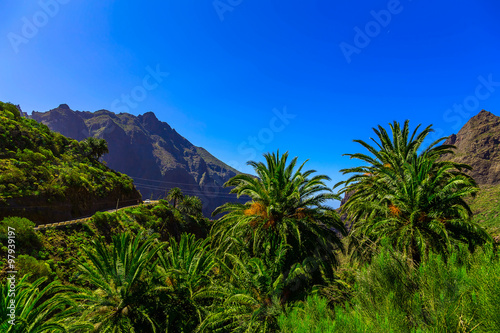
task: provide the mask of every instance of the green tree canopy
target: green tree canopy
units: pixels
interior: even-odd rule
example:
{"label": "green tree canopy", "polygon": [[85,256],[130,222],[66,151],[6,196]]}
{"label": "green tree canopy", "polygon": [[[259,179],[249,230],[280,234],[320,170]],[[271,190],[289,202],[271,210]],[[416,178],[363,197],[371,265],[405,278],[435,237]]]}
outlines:
{"label": "green tree canopy", "polygon": [[202,214],[202,209],[203,207],[201,199],[195,196],[185,196],[180,202],[178,207],[180,211],[190,215],[199,216]]}
{"label": "green tree canopy", "polygon": [[129,233],[113,236],[113,244],[110,250],[102,240],[94,240],[92,248],[84,249],[90,261],[80,263],[80,269],[82,276],[95,290],[86,290],[74,297],[85,305],[86,311],[84,315],[94,326],[99,331],[156,332],[156,326],[145,306],[149,292],[152,291],[151,276],[157,262],[152,259],[161,248],[152,237],[147,237],[142,233],[134,237]]}
{"label": "green tree canopy", "polygon": [[461,170],[470,169],[467,165],[438,160],[443,153],[453,153],[454,146],[438,144],[447,138],[441,138],[425,149],[421,149],[422,143],[431,131],[431,125],[418,134],[419,125],[409,137],[409,124],[407,120],[402,128],[397,122],[390,124],[392,139],[381,126],[374,130],[379,140],[374,147],[360,140],[355,140],[368,150],[372,156],[359,153],[346,155],[367,163],[363,166],[340,170],[345,174],[353,174],[349,179],[336,185],[344,185],[341,193],[353,193],[342,209],[353,224],[353,237],[358,240],[365,239],[378,243],[384,238],[388,238],[391,244],[398,250],[406,254],[417,263],[431,250],[448,255],[452,240],[466,242],[471,248],[483,244],[491,238],[479,225],[471,222],[471,211],[464,198],[475,194],[478,190],[475,181]]}
{"label": "green tree canopy", "polygon": [[301,263],[317,273],[328,271],[337,263],[336,250],[343,248],[339,236],[346,234],[346,230],[336,211],[328,205],[329,200],[338,198],[325,184],[329,177],[322,175],[314,175],[315,170],[302,171],[306,162],[296,168],[297,156],[287,163],[288,152],[280,156],[279,152],[264,155],[266,163],[252,161],[247,163],[253,167],[258,177],[245,174],[238,175],[230,179],[224,186],[233,187],[231,193],[250,196],[251,200],[245,204],[229,203],[218,208],[213,214],[228,212],[213,225],[214,242],[224,251],[229,251],[233,248],[241,247],[242,242],[235,242],[234,239],[241,239],[249,251],[250,256],[255,257],[275,256],[282,243],[291,247],[284,259],[288,270],[295,264]]}
{"label": "green tree canopy", "polygon": [[109,151],[107,143],[105,139],[100,139],[92,137],[89,137],[82,141],[83,147],[87,152],[88,150],[89,157],[94,158],[92,159],[98,160],[105,154],[109,153]]}
{"label": "green tree canopy", "polygon": [[173,204],[174,208],[176,207],[178,203],[184,199],[184,194],[183,194],[181,189],[177,187],[175,187],[169,190],[167,197],[167,200],[172,201],[173,201]]}

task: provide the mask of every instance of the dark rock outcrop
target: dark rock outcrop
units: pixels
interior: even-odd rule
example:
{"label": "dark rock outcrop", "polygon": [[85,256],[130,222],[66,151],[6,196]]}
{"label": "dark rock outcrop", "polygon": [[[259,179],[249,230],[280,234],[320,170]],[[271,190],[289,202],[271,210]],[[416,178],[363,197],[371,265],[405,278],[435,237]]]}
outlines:
{"label": "dark rock outcrop", "polygon": [[456,135],[451,135],[445,142],[445,144],[454,144],[457,148],[454,155],[445,155],[440,159],[448,159],[455,162],[468,164],[474,168],[469,172],[479,185],[495,185],[500,183],[500,117],[496,116],[488,111],[482,110],[480,113],[469,120]]}

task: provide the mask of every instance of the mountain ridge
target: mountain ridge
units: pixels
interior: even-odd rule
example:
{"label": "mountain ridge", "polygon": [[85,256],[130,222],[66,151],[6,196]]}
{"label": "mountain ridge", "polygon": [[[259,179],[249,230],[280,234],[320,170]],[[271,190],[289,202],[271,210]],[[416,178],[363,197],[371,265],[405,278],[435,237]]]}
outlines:
{"label": "mountain ridge", "polygon": [[211,154],[205,149],[194,145],[176,131],[166,122],[160,121],[152,111],[137,116],[126,113],[116,114],[110,111],[102,109],[94,112],[86,111],[75,111],[65,104],[61,104],[57,108],[44,112],[33,111],[31,118],[46,125],[53,130],[77,140],[82,140],[89,136],[106,139],[110,153],[102,157],[108,166],[133,178],[137,187],[142,193],[144,198],[164,196],[171,187],[180,187],[186,194],[199,196],[203,203],[203,211],[206,216],[210,215],[215,208],[229,201],[236,201],[236,195],[229,195],[229,189],[223,187],[224,183],[239,172],[221,161]]}

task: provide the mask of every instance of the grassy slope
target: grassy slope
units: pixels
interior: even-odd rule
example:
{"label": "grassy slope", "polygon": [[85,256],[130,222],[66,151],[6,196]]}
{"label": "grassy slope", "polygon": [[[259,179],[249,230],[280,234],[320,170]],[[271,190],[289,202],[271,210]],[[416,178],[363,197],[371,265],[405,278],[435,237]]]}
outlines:
{"label": "grassy slope", "polygon": [[474,213],[474,221],[477,222],[484,227],[494,236],[500,236],[500,184],[498,185],[481,186],[481,189],[475,198],[471,202],[471,208]]}

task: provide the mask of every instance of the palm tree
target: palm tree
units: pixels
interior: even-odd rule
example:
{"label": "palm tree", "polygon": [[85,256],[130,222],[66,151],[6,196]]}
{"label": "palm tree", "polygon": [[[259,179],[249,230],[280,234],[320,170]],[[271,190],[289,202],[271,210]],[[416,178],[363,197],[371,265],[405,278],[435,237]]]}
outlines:
{"label": "palm tree", "polygon": [[[1,284],[0,295],[0,331],[14,333],[65,332],[69,329],[92,329],[91,325],[79,323],[78,319],[80,310],[76,304],[69,298],[72,288],[63,286],[59,283],[55,281],[45,285],[47,278],[43,277],[38,279],[32,283],[28,282],[29,275],[25,275],[18,281],[16,281],[15,292],[15,296],[11,298],[12,292],[10,283]],[[15,318],[8,316],[11,313],[9,308],[11,299],[15,300]],[[15,326],[8,322],[14,319]]]}
{"label": "palm tree", "polygon": [[256,257],[248,259],[244,256],[234,255],[230,253],[224,253],[225,260],[221,260],[219,265],[225,274],[226,281],[218,284],[216,303],[211,312],[200,325],[198,329],[201,332],[259,332],[270,332],[278,329],[277,318],[284,310],[284,293],[296,284],[297,279],[304,273],[300,265],[295,265],[290,274],[285,274],[287,252],[292,249],[288,244],[281,243],[274,256],[269,256],[265,258]]}
{"label": "palm tree", "polygon": [[230,251],[237,246],[236,238],[241,238],[249,247],[251,257],[260,256],[266,253],[272,254],[283,243],[291,247],[286,259],[286,267],[290,268],[294,264],[315,258],[316,262],[321,262],[326,268],[337,263],[336,250],[343,247],[338,234],[345,235],[346,230],[337,213],[325,203],[338,197],[324,183],[330,178],[324,175],[314,175],[315,170],[302,171],[306,161],[296,169],[297,156],[287,165],[288,152],[280,156],[279,153],[264,154],[267,164],[260,162],[248,162],[254,169],[258,178],[243,173],[230,179],[224,186],[234,186],[230,193],[237,193],[238,197],[246,195],[252,199],[245,204],[228,203],[216,209],[213,215],[223,212],[229,212],[213,224],[212,231],[215,243],[222,251]]}
{"label": "palm tree", "polygon": [[[369,138],[374,142],[376,147],[371,146],[362,140],[353,140],[368,150],[374,157],[359,153],[353,154],[343,154],[346,156],[364,161],[371,165],[368,166],[356,168],[357,172],[370,174],[375,169],[389,166],[394,169],[398,169],[402,167],[405,162],[412,158],[414,154],[419,152],[428,134],[432,132],[432,125],[428,126],[418,134],[418,130],[421,125],[418,125],[410,135],[409,120],[406,120],[402,128],[399,123],[395,121],[389,125],[392,133],[392,138],[382,126],[378,124],[378,129],[372,128],[380,142],[377,142],[374,138]],[[425,154],[430,158],[437,158],[444,154],[453,153],[454,145],[438,145],[447,138],[440,138],[429,145],[421,154]],[[352,170],[352,169],[341,170],[341,171]],[[462,167],[467,167],[463,164]]]}
{"label": "palm tree", "polygon": [[168,192],[167,199],[169,201],[173,201],[173,207],[176,208],[177,203],[183,200],[184,198],[184,196],[180,188],[176,187],[174,187]]}
{"label": "palm tree", "polygon": [[203,206],[201,201],[198,197],[194,196],[184,196],[184,197],[180,203],[178,209],[182,212],[190,215],[199,216],[202,214],[202,210]]}
{"label": "palm tree", "polygon": [[167,251],[159,253],[159,260],[157,268],[157,282],[154,290],[157,312],[163,312],[166,323],[165,327],[170,332],[192,332],[205,316],[204,305],[211,304],[211,299],[213,295],[211,291],[216,263],[214,252],[210,249],[209,238],[197,240],[193,234],[182,233],[179,243],[174,238],[170,239]]}
{"label": "palm tree", "polygon": [[85,250],[90,262],[80,262],[80,268],[83,279],[97,290],[79,293],[75,298],[83,303],[87,309],[84,317],[90,322],[94,324],[95,331],[155,332],[157,327],[148,310],[144,305],[152,288],[151,279],[148,273],[152,274],[156,263],[153,259],[161,247],[155,242],[154,238],[148,237],[141,233],[134,237],[129,233],[113,236],[113,247],[109,251],[104,242],[95,240],[91,248]]}
{"label": "palm tree", "polygon": [[98,160],[105,154],[109,153],[109,151],[107,143],[105,139],[99,139],[92,137],[87,137],[83,142],[85,148],[88,148],[89,152],[89,156],[93,159]]}
{"label": "palm tree", "polygon": [[368,165],[341,170],[344,174],[355,173],[349,179],[336,185],[345,185],[340,193],[354,193],[342,208],[352,222],[354,243],[365,246],[369,243],[379,244],[384,237],[396,249],[402,252],[418,264],[430,250],[448,255],[453,240],[468,243],[471,249],[476,245],[482,245],[491,238],[481,227],[471,221],[472,212],[463,198],[475,194],[478,189],[473,179],[460,170],[471,168],[467,165],[439,160],[442,154],[453,152],[454,146],[448,145],[436,146],[446,138],[434,141],[428,148],[419,152],[425,138],[431,130],[431,125],[417,135],[418,126],[409,138],[409,124],[407,120],[402,129],[397,121],[390,125],[392,132],[392,140],[380,125],[378,130],[374,129],[381,143],[371,139],[376,143],[377,149],[360,140],[354,140],[366,148],[374,157],[362,154],[347,154],[352,158],[356,158],[368,163]]}

